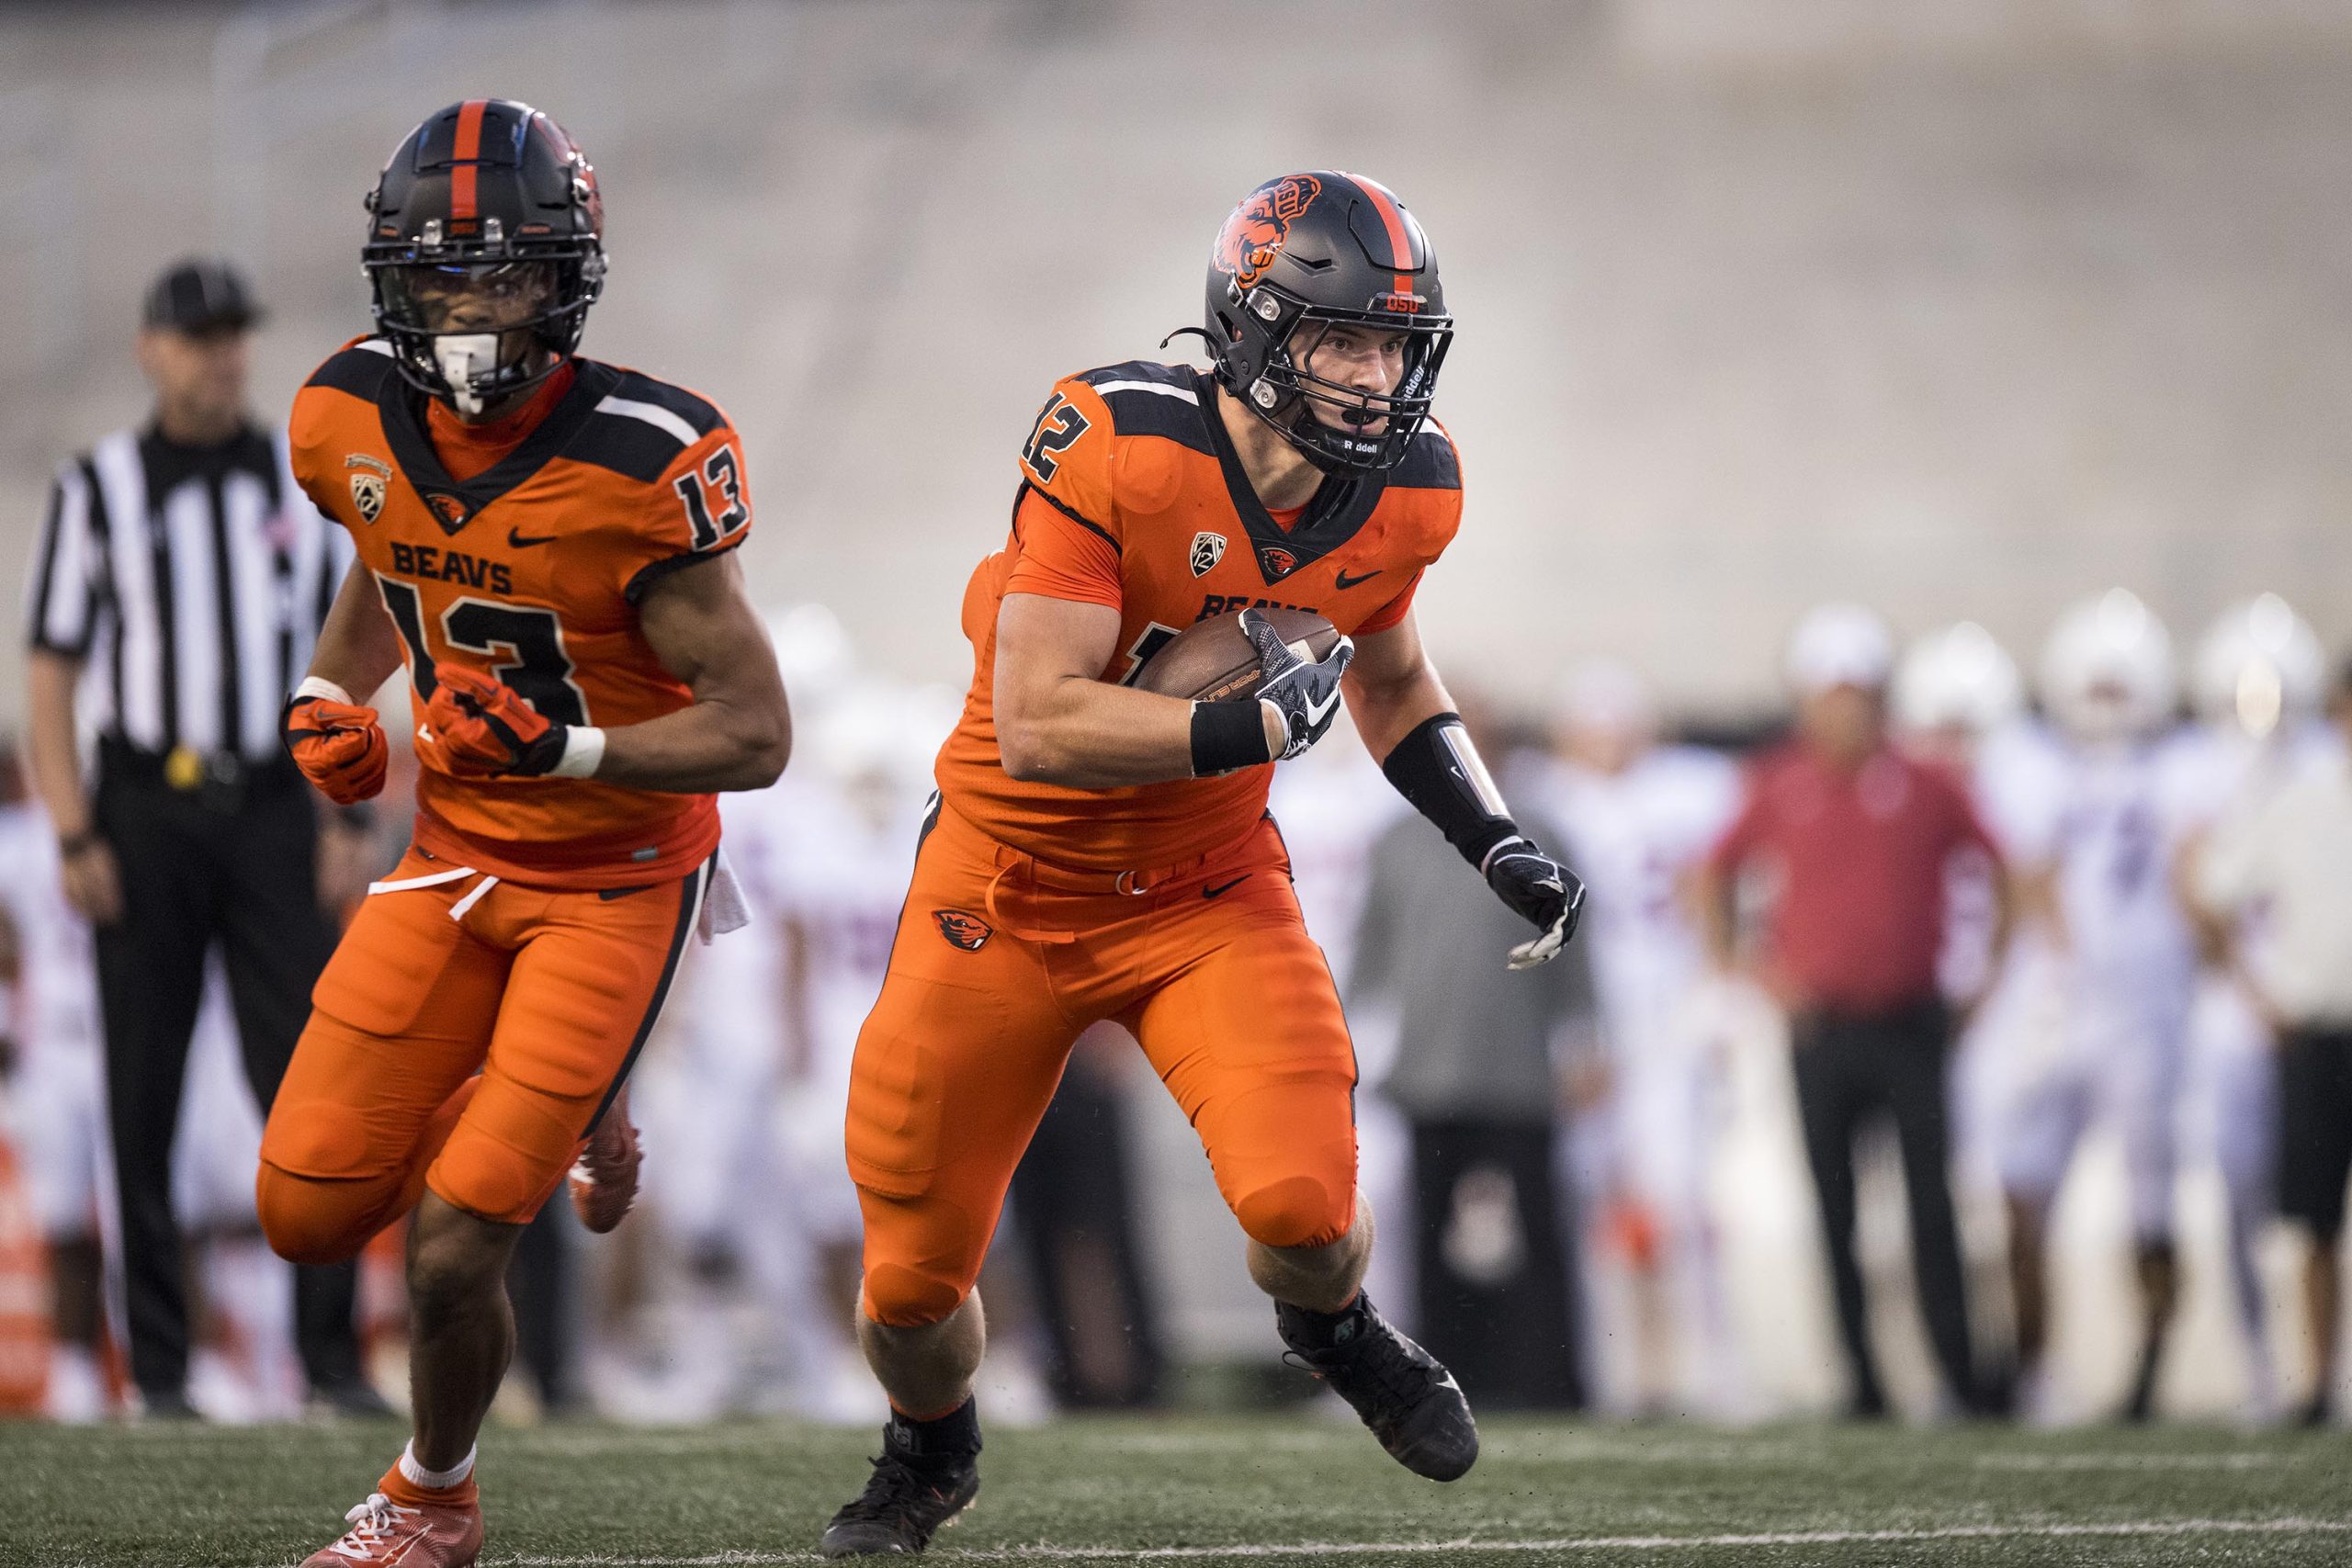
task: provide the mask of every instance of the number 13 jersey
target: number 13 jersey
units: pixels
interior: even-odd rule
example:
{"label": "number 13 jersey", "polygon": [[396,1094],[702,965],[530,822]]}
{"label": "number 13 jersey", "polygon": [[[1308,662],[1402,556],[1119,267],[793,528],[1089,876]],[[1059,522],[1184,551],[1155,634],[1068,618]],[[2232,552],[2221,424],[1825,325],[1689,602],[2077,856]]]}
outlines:
{"label": "number 13 jersey", "polygon": [[[315,505],[347,529],[398,634],[420,708],[435,688],[434,663],[459,662],[501,679],[550,720],[610,728],[643,722],[691,705],[691,690],[663,667],[639,626],[639,598],[662,574],[741,545],[752,522],[748,485],[737,435],[716,405],[686,390],[623,368],[582,358],[534,428],[485,470],[459,480],[445,466],[431,439],[425,399],[400,378],[380,340],[360,339],[328,358],[297,396],[289,426],[294,474]],[[641,791],[585,779],[453,777],[426,762],[420,769],[414,843],[431,855],[530,885],[600,888],[654,883],[684,874],[715,849],[720,829],[713,795]]]}

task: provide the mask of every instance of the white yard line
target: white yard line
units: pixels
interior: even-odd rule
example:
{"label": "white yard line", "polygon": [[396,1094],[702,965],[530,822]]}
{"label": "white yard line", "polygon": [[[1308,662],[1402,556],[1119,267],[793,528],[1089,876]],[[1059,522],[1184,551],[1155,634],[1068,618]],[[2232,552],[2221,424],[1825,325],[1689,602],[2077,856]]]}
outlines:
{"label": "white yard line", "polygon": [[2027,1472],[2053,1471],[2096,1472],[2181,1471],[2230,1471],[2269,1470],[2308,1460],[2324,1459],[2330,1463],[2341,1463],[2341,1454],[2283,1450],[2276,1452],[2222,1452],[2208,1454],[2171,1454],[2120,1452],[2085,1452],[2056,1454],[1993,1454],[1978,1456],[1973,1462],[1978,1469]]}
{"label": "white yard line", "polygon": [[[1905,1529],[1790,1531],[1702,1535],[1596,1536],[1511,1540],[1461,1540],[1413,1542],[1331,1542],[1136,1548],[1038,1545],[996,1549],[943,1550],[932,1554],[944,1562],[1154,1562],[1226,1559],[1270,1560],[1352,1557],[1403,1557],[1744,1549],[1821,1545],[1904,1545],[1997,1540],[2143,1539],[2211,1535],[2260,1537],[2352,1534],[2352,1520],[2288,1517],[2266,1519],[2193,1519],[1967,1526]],[[701,1556],[525,1555],[484,1559],[485,1568],[752,1568],[820,1561],[815,1553],[730,1551]]]}

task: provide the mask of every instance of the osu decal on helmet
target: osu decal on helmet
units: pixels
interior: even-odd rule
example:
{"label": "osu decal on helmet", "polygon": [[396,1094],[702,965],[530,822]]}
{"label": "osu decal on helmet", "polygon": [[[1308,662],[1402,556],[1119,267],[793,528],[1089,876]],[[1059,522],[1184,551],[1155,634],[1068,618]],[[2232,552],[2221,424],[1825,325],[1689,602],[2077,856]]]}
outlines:
{"label": "osu decal on helmet", "polygon": [[587,310],[601,292],[605,273],[601,200],[594,170],[570,135],[547,115],[514,99],[474,99],[448,107],[425,119],[401,141],[365,201],[370,221],[362,261],[373,289],[375,319],[405,380],[468,414],[541,381],[578,348]]}
{"label": "osu decal on helmet", "polygon": [[[1431,406],[1439,369],[1453,334],[1435,260],[1420,225],[1386,188],[1367,178],[1329,170],[1287,174],[1257,187],[1231,212],[1218,233],[1206,282],[1206,328],[1218,382],[1325,471],[1388,469],[1400,463]],[[1323,337],[1340,325],[1363,327],[1404,336],[1403,371],[1392,392],[1376,394],[1316,376],[1306,368]]]}

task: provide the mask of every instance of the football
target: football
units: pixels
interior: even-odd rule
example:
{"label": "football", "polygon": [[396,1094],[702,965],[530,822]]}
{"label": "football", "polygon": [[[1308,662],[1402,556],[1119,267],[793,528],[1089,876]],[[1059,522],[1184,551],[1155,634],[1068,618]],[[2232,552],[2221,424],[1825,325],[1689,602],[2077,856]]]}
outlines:
{"label": "football", "polygon": [[[1203,620],[1174,635],[1146,660],[1132,683],[1143,690],[1194,700],[1214,701],[1244,695],[1254,691],[1260,678],[1259,654],[1242,628],[1238,611]],[[1331,623],[1313,612],[1287,607],[1269,607],[1262,611],[1293,650],[1310,661],[1320,661],[1335,649],[1340,636]]]}

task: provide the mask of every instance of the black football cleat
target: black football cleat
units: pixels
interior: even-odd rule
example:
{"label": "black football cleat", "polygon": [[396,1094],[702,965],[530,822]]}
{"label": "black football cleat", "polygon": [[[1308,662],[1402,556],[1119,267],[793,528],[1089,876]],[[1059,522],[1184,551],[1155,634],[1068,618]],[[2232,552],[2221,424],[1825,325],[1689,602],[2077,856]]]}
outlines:
{"label": "black football cleat", "polygon": [[820,1540],[824,1557],[921,1553],[937,1530],[954,1520],[978,1496],[979,1434],[975,1408],[969,1399],[954,1413],[936,1421],[913,1422],[895,1415],[884,1428],[884,1453],[873,1461],[873,1472],[862,1494],[837,1512]]}
{"label": "black football cleat", "polygon": [[1471,1469],[1478,1455],[1478,1437],[1474,1416],[1453,1376],[1426,1350],[1391,1325],[1363,1295],[1334,1325],[1329,1314],[1311,1314],[1277,1303],[1278,1326],[1296,1362],[1327,1383],[1351,1405],[1391,1457],[1416,1473],[1442,1483],[1456,1480]]}

